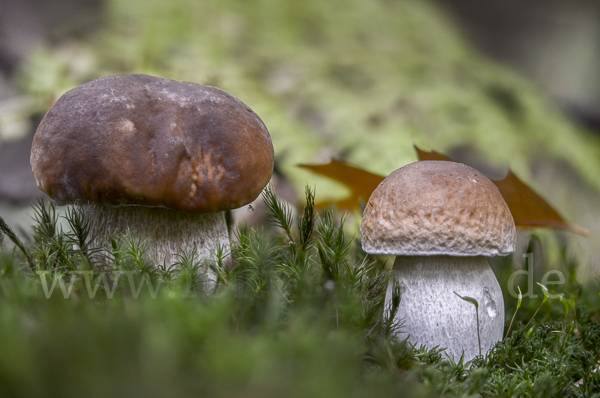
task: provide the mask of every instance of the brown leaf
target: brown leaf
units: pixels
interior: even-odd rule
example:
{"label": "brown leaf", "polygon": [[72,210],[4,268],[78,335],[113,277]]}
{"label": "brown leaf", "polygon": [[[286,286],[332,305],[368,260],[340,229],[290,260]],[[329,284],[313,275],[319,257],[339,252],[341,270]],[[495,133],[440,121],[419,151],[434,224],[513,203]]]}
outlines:
{"label": "brown leaf", "polygon": [[300,164],[299,166],[310,170],[316,173],[330,178],[341,183],[350,189],[351,195],[343,200],[332,202],[320,202],[316,203],[317,208],[322,208],[333,205],[341,209],[351,210],[360,208],[360,202],[365,203],[369,198],[371,194],[383,180],[386,177],[371,173],[365,170],[332,158],[330,163],[321,165]]}
{"label": "brown leaf", "polygon": [[420,149],[415,145],[413,145],[414,148],[417,153],[417,156],[420,161],[426,161],[424,160],[430,161],[434,160],[441,161],[453,161],[452,159],[438,152],[432,150],[432,151],[427,152]]}
{"label": "brown leaf", "polygon": [[[568,224],[553,207],[509,170],[508,174],[503,180],[492,180],[499,190],[506,202],[513,216],[516,226],[521,228],[532,227],[547,227],[557,229],[567,229],[582,235],[587,235],[588,231],[579,227]],[[452,161],[449,157],[434,151],[429,152],[423,151],[414,146],[420,161],[429,160]]]}
{"label": "brown leaf", "polygon": [[515,224],[519,227],[547,227],[557,229],[567,229],[584,236],[588,234],[587,230],[581,228],[567,223],[554,208],[509,170],[508,174],[503,180],[492,180],[496,185],[507,203],[515,221]]}
{"label": "brown leaf", "polygon": [[[568,224],[557,211],[509,170],[508,176],[501,180],[492,180],[496,185],[504,198],[513,216],[517,227],[545,227],[557,229],[567,229],[582,235],[587,235],[588,231],[584,229]],[[315,165],[301,164],[300,166],[339,182],[351,189],[351,196],[339,201],[320,202],[315,205],[321,208],[333,205],[341,209],[351,210],[360,209],[360,202],[366,202],[372,193],[385,177],[375,174],[332,158],[330,163],[322,165]],[[452,161],[452,159],[440,153],[433,151],[427,152],[415,147],[419,160],[429,160]]]}

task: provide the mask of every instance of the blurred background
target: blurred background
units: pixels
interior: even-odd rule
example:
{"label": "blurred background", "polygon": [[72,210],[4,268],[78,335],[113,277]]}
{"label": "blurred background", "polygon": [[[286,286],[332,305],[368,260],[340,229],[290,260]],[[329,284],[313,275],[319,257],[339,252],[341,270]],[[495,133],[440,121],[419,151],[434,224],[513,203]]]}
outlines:
{"label": "blurred background", "polygon": [[[600,3],[592,0],[563,1],[545,0],[472,2],[465,0],[428,1],[420,0],[257,0],[252,2],[241,0],[0,0],[0,215],[15,228],[29,228],[29,203],[41,197],[30,171],[29,156],[32,134],[46,111],[59,96],[73,87],[108,74],[141,73],[217,86],[241,99],[260,115],[271,132],[276,154],[276,183],[282,196],[291,202],[302,197],[304,185],[317,186],[317,199],[339,198],[348,193],[342,186],[297,167],[298,163],[326,163],[332,156],[383,176],[417,158],[412,144],[438,151],[477,168],[493,179],[503,178],[509,168],[558,210],[571,223],[590,230],[587,238],[567,231],[534,231],[545,247],[560,246],[578,263],[584,278],[595,278],[600,264],[600,16]],[[531,230],[520,231],[521,250],[525,250]],[[538,262],[555,252],[540,249]]]}

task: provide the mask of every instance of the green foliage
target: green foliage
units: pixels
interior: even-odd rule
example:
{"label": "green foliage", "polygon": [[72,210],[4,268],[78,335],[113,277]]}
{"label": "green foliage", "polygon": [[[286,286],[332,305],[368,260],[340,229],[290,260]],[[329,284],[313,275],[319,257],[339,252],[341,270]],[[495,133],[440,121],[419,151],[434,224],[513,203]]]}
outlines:
{"label": "green foliage", "polygon": [[482,355],[481,348],[480,332],[479,327],[479,305],[476,299],[473,298],[468,296],[460,296],[458,293],[454,292],[461,299],[474,305],[476,314],[477,332],[479,351],[479,355]]}
{"label": "green foliage", "polygon": [[[16,247],[18,247],[26,258],[29,265],[33,267],[33,263],[30,257],[28,252],[21,241],[16,235],[10,226],[9,227],[1,216],[0,218],[0,236],[3,238],[5,234],[13,243]],[[0,240],[0,245],[3,243],[3,239]]]}
{"label": "green foliage", "polygon": [[[596,370],[600,356],[600,325],[598,287],[579,285],[574,295],[547,290],[544,298],[532,299],[521,296],[518,303],[511,304],[520,310],[511,332],[487,354],[468,362],[446,358],[443,347],[414,347],[393,337],[402,326],[392,322],[401,299],[400,286],[391,284],[389,303],[384,302],[389,279],[383,262],[365,254],[344,232],[346,217],[329,210],[317,214],[314,208],[314,190],[307,189],[304,209],[296,211],[288,207],[268,188],[263,194],[270,222],[282,229],[270,235],[245,226],[236,230],[231,254],[219,249],[214,262],[200,263],[192,253],[180,253],[176,264],[151,265],[145,256],[146,244],[126,234],[114,237],[107,248],[90,247],[89,222],[84,207],[71,208],[64,214],[70,230],[62,231],[53,204],[36,204],[32,242],[18,251],[3,249],[0,253],[0,396],[179,396],[262,396],[319,397],[424,396],[579,397],[600,396],[600,378]],[[210,269],[217,275],[215,283],[207,283],[204,273]],[[1,232],[13,241],[10,229],[2,224]],[[31,253],[32,266],[20,254]],[[538,312],[534,323],[523,327]]]}
{"label": "green foliage", "polygon": [[[578,173],[597,191],[600,187],[600,143],[579,130],[542,98],[537,87],[503,67],[490,62],[475,54],[464,41],[459,30],[437,5],[430,1],[338,0],[306,0],[301,4],[292,0],[203,0],[104,0],[103,23],[91,36],[55,40],[56,45],[43,47],[32,55],[22,73],[22,86],[45,106],[69,89],[105,74],[144,73],[217,86],[237,96],[253,108],[269,127],[283,172],[301,187],[309,175],[296,167],[297,163],[313,161],[324,148],[372,171],[386,175],[404,164],[416,160],[412,142],[429,145],[447,154],[454,148],[471,147],[489,161],[502,165],[510,161],[512,169],[529,183],[533,176],[532,153],[559,159]],[[320,179],[318,192],[340,193]]]}

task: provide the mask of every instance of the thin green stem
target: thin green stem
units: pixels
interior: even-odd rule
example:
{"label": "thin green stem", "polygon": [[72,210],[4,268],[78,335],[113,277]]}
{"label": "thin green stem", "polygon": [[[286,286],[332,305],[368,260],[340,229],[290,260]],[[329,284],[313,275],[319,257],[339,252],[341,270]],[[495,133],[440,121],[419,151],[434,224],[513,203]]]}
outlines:
{"label": "thin green stem", "polygon": [[545,301],[541,301],[543,302],[540,304],[535,312],[529,321],[525,326],[524,329],[528,329],[527,328],[534,318],[538,312],[541,308]]}
{"label": "thin green stem", "polygon": [[519,292],[516,310],[515,311],[513,314],[509,327],[503,340],[502,341],[503,344],[506,339],[511,329],[513,322],[515,318],[516,314],[520,308],[522,301],[522,295],[521,291],[519,287],[517,287],[517,288]]}
{"label": "thin green stem", "polygon": [[481,356],[482,354],[480,336],[480,332],[478,312],[478,308],[476,305],[476,315],[477,327],[477,331],[479,350],[479,355]]}
{"label": "thin green stem", "polygon": [[478,312],[478,304],[477,300],[471,297],[466,296],[462,296],[455,292],[454,292],[457,296],[463,300],[468,302],[474,305],[476,309],[476,315],[477,331],[479,350],[479,355],[481,355],[481,349],[480,332]]}
{"label": "thin green stem", "polygon": [[510,331],[515,317],[518,310],[517,308],[513,314],[512,318],[511,319],[511,323],[510,321],[509,327],[507,331],[503,340],[502,341],[503,344],[504,342],[508,336],[508,335]]}

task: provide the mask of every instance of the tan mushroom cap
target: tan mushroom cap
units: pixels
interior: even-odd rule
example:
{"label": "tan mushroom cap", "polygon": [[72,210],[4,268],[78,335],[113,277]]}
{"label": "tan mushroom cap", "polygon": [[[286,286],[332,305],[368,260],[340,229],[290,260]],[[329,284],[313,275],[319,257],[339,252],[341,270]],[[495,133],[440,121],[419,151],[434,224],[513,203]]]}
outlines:
{"label": "tan mushroom cap", "polygon": [[108,205],[139,205],[165,207],[190,212],[206,213],[240,207],[254,200],[271,178],[274,161],[273,148],[269,134],[263,122],[249,107],[231,95],[217,88],[144,75],[106,76],[84,84],[64,94],[50,109],[36,131],[31,152],[31,164],[39,189],[61,204],[77,201],[102,203]]}
{"label": "tan mushroom cap", "polygon": [[422,255],[485,256],[506,255],[514,251],[515,241],[515,224],[509,209],[498,189],[489,179],[476,170],[463,164],[445,161],[422,161],[410,164],[395,171],[386,178],[372,194],[366,206],[360,230],[363,249],[368,253],[396,255]]}

